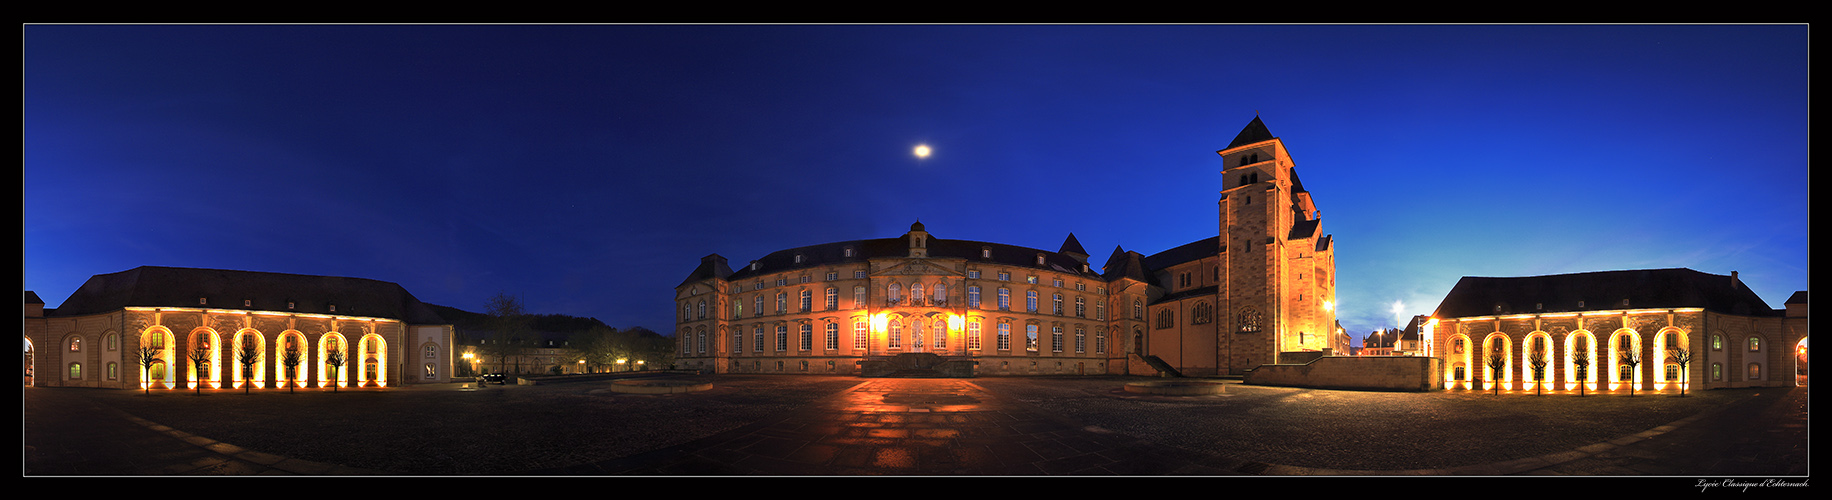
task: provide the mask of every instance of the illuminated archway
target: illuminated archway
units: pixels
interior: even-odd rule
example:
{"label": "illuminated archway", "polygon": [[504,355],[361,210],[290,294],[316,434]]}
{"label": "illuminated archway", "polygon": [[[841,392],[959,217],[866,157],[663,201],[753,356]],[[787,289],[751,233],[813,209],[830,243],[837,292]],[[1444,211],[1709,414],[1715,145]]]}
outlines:
{"label": "illuminated archway", "polygon": [[[1612,390],[1629,388],[1639,381],[1641,372],[1645,371],[1640,367],[1652,361],[1641,355],[1641,337],[1632,329],[1617,329],[1610,338],[1607,349],[1609,353],[1608,362],[1602,365],[1608,367],[1608,379]],[[1631,358],[1639,360],[1639,364],[1631,365],[1624,361]]]}
{"label": "illuminated archway", "polygon": [[[337,332],[327,332],[320,337],[316,363],[317,373],[317,381],[320,388],[330,387],[333,383],[338,387],[347,386],[348,374],[351,363],[348,354],[348,347],[343,336]],[[342,366],[334,367],[330,361],[334,357],[338,358]],[[332,369],[336,371],[335,375],[331,374]]]}
{"label": "illuminated archway", "polygon": [[1447,344],[1447,360],[1451,365],[1452,369],[1446,372],[1447,378],[1446,382],[1453,388],[1472,389],[1470,367],[1474,366],[1472,359],[1472,341],[1467,335],[1459,333],[1451,336]]}
{"label": "illuminated archway", "polygon": [[24,338],[23,347],[23,374],[26,386],[31,386],[35,385],[34,372],[36,351],[30,337]]}
{"label": "illuminated archway", "polygon": [[310,380],[308,376],[311,354],[306,337],[300,332],[296,330],[286,330],[278,336],[275,354],[275,363],[276,383],[278,387],[302,387]]}
{"label": "illuminated archway", "polygon": [[1794,355],[1795,367],[1795,381],[1797,386],[1808,386],[1808,345],[1807,338],[1804,337],[1796,343]]}
{"label": "illuminated archway", "polygon": [[[1520,359],[1522,369],[1523,389],[1534,390],[1536,385],[1543,390],[1555,377],[1553,372],[1556,368],[1557,364],[1553,356],[1553,343],[1549,334],[1543,331],[1535,331],[1528,334],[1522,341],[1522,351]],[[1536,370],[1534,363],[1536,359],[1544,365]]]}
{"label": "illuminated archway", "polygon": [[357,375],[361,387],[385,387],[388,382],[388,376],[386,368],[388,358],[386,341],[378,334],[370,333],[363,336],[358,348],[358,354],[356,358],[358,371]]}
{"label": "illuminated archway", "polygon": [[[187,336],[184,357],[188,362],[186,372],[190,380],[202,388],[221,388],[222,352],[217,332],[206,327],[201,327],[191,331]],[[202,354],[200,362],[198,354]]]}
{"label": "illuminated archway", "polygon": [[[1565,348],[1566,353],[1562,360],[1564,364],[1564,379],[1568,389],[1574,388],[1581,383],[1588,390],[1596,390],[1597,372],[1600,366],[1606,366],[1599,361],[1596,340],[1590,332],[1585,330],[1577,330],[1566,337]],[[1579,364],[1580,357],[1584,362],[1584,366],[1580,369]]]}
{"label": "illuminated archway", "polygon": [[1653,370],[1656,389],[1679,389],[1683,386],[1689,386],[1690,377],[1687,371],[1696,363],[1697,359],[1689,359],[1686,367],[1680,367],[1676,356],[1693,356],[1698,353],[1691,352],[1688,333],[1680,328],[1669,326],[1658,331],[1654,338],[1653,360],[1656,368]]}
{"label": "illuminated archway", "polygon": [[[234,388],[243,388],[253,382],[255,388],[266,388],[266,374],[267,356],[265,355],[266,341],[263,335],[257,330],[246,328],[235,333],[235,341],[232,346],[233,352],[231,356],[235,364],[230,371]],[[244,364],[245,356],[252,356],[252,364]]]}
{"label": "illuminated archway", "polygon": [[[1512,346],[1507,336],[1500,332],[1494,332],[1484,339],[1483,346],[1483,357],[1479,369],[1483,374],[1483,380],[1489,384],[1502,384],[1504,388],[1514,380],[1513,371]],[[1496,373],[1496,367],[1490,363],[1495,359],[1501,360],[1500,373]]]}

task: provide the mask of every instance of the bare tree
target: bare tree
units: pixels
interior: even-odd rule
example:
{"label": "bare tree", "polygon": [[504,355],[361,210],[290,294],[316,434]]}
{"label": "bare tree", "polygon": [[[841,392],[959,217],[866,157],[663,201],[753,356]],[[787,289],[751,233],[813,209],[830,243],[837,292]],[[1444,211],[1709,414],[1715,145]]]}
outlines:
{"label": "bare tree", "polygon": [[142,380],[143,390],[143,394],[150,395],[151,375],[150,369],[160,361],[160,357],[163,353],[163,349],[143,344],[138,349],[136,353],[138,358],[138,362],[143,370],[143,376]]}
{"label": "bare tree", "polygon": [[245,395],[250,393],[250,387],[254,382],[254,371],[253,366],[260,360],[261,352],[253,336],[244,336],[242,341],[236,352],[237,360],[242,368],[242,377]]}
{"label": "bare tree", "polygon": [[197,343],[189,352],[187,357],[192,363],[193,372],[195,375],[193,383],[196,389],[196,394],[201,395],[201,388],[203,384],[207,379],[207,373],[209,368],[208,363],[210,356],[209,347],[207,343]]}
{"label": "bare tree", "polygon": [[1687,368],[1692,359],[1692,354],[1681,346],[1667,349],[1668,358],[1671,362],[1678,365],[1680,380],[1674,382],[1679,384],[1682,390],[1681,397],[1686,397],[1686,385],[1684,381],[1688,374]]}
{"label": "bare tree", "polygon": [[286,378],[288,385],[289,393],[293,393],[297,385],[297,368],[304,363],[304,356],[302,351],[295,345],[289,345],[286,350],[282,352],[280,361],[286,368]]}
{"label": "bare tree", "polygon": [[1580,391],[1580,396],[1583,397],[1587,386],[1587,380],[1588,368],[1591,362],[1589,351],[1585,349],[1579,349],[1573,353],[1573,363],[1576,367],[1577,381]]}
{"label": "bare tree", "polygon": [[325,356],[325,363],[330,367],[331,377],[331,384],[335,393],[340,385],[340,369],[344,365],[346,360],[343,351],[337,348],[336,344],[332,344],[327,347],[327,352]]}
{"label": "bare tree", "polygon": [[1530,354],[1528,362],[1533,371],[1536,390],[1536,395],[1542,395],[1541,390],[1543,387],[1545,368],[1549,364],[1549,360],[1544,352],[1536,350]]}
{"label": "bare tree", "polygon": [[492,333],[484,347],[498,358],[498,373],[504,372],[503,366],[511,356],[516,357],[516,374],[520,373],[520,357],[529,349],[532,333],[528,316],[520,300],[505,293],[499,293],[488,301],[486,309]]}
{"label": "bare tree", "polygon": [[1491,370],[1491,378],[1496,380],[1490,380],[1494,387],[1494,394],[1498,395],[1500,384],[1499,382],[1506,367],[1505,349],[1498,341],[1491,350],[1490,355],[1486,361],[1487,365]]}
{"label": "bare tree", "polygon": [[1637,367],[1642,361],[1639,351],[1630,351],[1622,354],[1620,362],[1629,367],[1630,371],[1627,383],[1631,389],[1631,397],[1635,396],[1636,387],[1635,380],[1639,372]]}

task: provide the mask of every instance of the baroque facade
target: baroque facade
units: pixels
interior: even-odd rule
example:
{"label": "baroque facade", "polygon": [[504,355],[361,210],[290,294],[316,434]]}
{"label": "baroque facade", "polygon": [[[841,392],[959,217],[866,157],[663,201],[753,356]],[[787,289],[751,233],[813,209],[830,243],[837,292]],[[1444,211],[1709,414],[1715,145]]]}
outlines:
{"label": "baroque facade", "polygon": [[1796,349],[1808,333],[1807,292],[1795,292],[1781,309],[1772,309],[1737,278],[1681,268],[1615,271],[1527,277],[1466,277],[1459,281],[1425,326],[1422,334],[1433,356],[1443,359],[1446,389],[1497,389],[1505,391],[1561,390],[1566,391],[1669,391],[1740,387],[1789,387],[1795,385]]}
{"label": "baroque facade", "polygon": [[919,221],[900,237],[830,243],[777,251],[733,270],[723,256],[708,254],[675,290],[679,365],[723,373],[859,373],[860,361],[916,352],[974,361],[980,374],[1155,374],[1167,369],[1190,375],[1239,374],[1261,364],[1307,359],[1333,351],[1341,334],[1334,319],[1334,251],[1332,238],[1321,231],[1319,211],[1297,177],[1285,145],[1256,116],[1218,156],[1222,160],[1218,235],[1147,256],[1117,247],[1099,272],[1089,266],[1089,255],[1071,233],[1056,252],[1006,244],[936,238]]}
{"label": "baroque facade", "polygon": [[133,389],[251,389],[347,387],[384,387],[402,384],[451,382],[453,350],[453,328],[397,284],[364,279],[240,271],[147,266],[93,277],[57,308],[48,310],[32,291],[25,292],[24,322],[28,385]]}

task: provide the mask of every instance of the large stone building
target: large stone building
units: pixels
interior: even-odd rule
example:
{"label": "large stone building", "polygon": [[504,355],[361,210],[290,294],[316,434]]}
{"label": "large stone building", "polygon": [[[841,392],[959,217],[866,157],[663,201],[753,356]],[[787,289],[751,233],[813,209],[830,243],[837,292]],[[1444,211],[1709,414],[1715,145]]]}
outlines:
{"label": "large stone building", "polygon": [[1006,244],[937,238],[917,222],[901,237],[836,242],[777,251],[733,270],[723,256],[708,254],[675,290],[680,365],[721,372],[859,373],[860,363],[904,353],[927,353],[975,362],[979,374],[1153,374],[1172,370],[1188,375],[1240,374],[1261,364],[1300,361],[1331,352],[1338,336],[1332,303],[1335,297],[1333,239],[1322,233],[1318,210],[1296,174],[1284,145],[1256,116],[1219,155],[1222,162],[1218,235],[1147,256],[1117,247],[1099,272],[1089,266],[1087,253],[1071,233],[1055,252]]}
{"label": "large stone building", "polygon": [[[1602,390],[1635,391],[1795,385],[1796,351],[1808,334],[1807,292],[1795,292],[1781,309],[1772,309],[1732,273],[1728,276],[1708,274],[1686,268],[1600,272],[1528,277],[1464,277],[1456,284],[1425,326],[1422,336],[1433,355],[1444,360],[1445,388],[1493,389],[1527,391],[1538,390]],[[1682,368],[1676,353],[1690,356]]]}
{"label": "large stone building", "polygon": [[[57,308],[47,310],[34,292],[25,291],[24,317],[26,378],[30,385],[143,389],[230,388],[283,388],[290,382],[300,387],[383,387],[403,384],[449,382],[452,376],[453,332],[450,325],[397,284],[366,279],[191,268],[141,267],[122,272],[94,276]],[[244,352],[254,356],[252,366],[241,363]],[[285,362],[295,352],[298,363]]]}

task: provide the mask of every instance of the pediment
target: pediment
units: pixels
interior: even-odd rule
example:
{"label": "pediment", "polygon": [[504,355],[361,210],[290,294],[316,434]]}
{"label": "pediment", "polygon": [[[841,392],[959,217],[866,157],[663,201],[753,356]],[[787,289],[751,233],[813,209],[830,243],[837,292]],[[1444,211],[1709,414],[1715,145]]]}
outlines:
{"label": "pediment", "polygon": [[910,258],[873,274],[878,276],[911,275],[964,277],[963,274],[947,266],[937,264],[930,259],[918,258]]}

